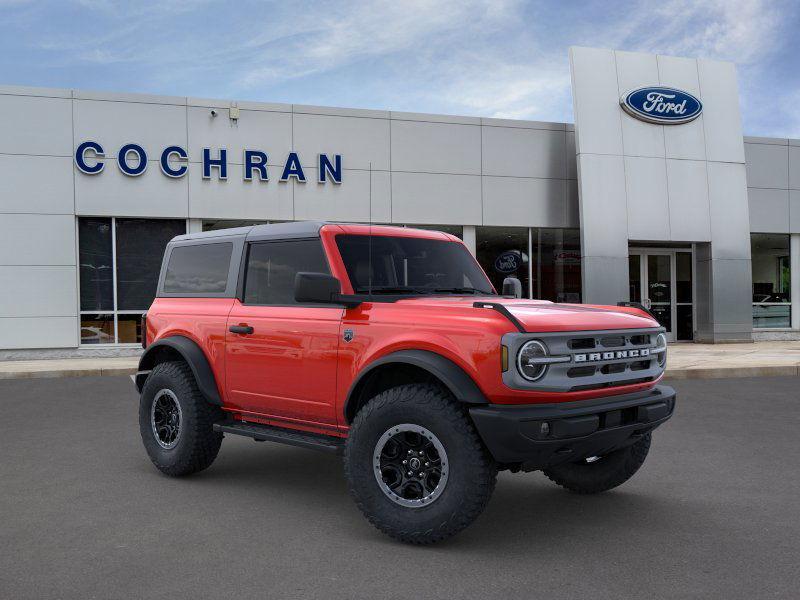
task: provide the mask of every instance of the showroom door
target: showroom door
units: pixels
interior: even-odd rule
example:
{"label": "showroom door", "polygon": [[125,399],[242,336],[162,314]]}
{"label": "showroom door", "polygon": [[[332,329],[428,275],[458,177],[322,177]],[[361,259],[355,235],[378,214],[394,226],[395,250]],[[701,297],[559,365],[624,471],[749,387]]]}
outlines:
{"label": "showroom door", "polygon": [[669,341],[687,341],[693,339],[693,319],[692,252],[686,251],[651,249],[632,249],[629,254],[630,299],[634,302],[640,302],[653,313],[661,325],[665,327]]}

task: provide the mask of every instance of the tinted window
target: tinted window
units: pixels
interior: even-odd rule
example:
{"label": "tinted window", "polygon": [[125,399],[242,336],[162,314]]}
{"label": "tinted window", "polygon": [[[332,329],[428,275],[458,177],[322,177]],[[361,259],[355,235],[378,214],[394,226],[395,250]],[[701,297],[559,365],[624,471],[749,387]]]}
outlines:
{"label": "tinted window", "polygon": [[82,311],[93,311],[114,310],[113,299],[113,267],[111,218],[79,218],[80,300],[80,307]]}
{"label": "tinted window", "polygon": [[329,269],[324,255],[320,240],[303,240],[256,243],[251,245],[249,250],[245,283],[245,303],[256,304],[288,305],[295,304],[294,293],[295,276],[299,272],[329,273]]}
{"label": "tinted window", "polygon": [[442,240],[383,236],[341,235],[335,238],[355,293],[366,293],[370,290],[374,293],[445,293],[449,290],[473,289],[483,293],[492,293],[491,285],[467,249],[461,244]]}
{"label": "tinted window", "polygon": [[155,296],[162,261],[167,243],[174,237],[185,233],[185,220],[159,219],[116,219],[117,302],[117,310],[146,310],[151,304]]}
{"label": "tinted window", "polygon": [[222,293],[226,290],[233,243],[221,243],[178,246],[173,249],[170,255],[164,282],[164,293],[187,293],[195,294],[202,293]]}

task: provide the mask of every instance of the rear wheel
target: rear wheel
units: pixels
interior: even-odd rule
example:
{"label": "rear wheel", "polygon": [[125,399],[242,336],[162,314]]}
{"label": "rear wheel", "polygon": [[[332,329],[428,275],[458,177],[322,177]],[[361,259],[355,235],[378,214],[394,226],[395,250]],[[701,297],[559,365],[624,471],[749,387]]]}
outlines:
{"label": "rear wheel", "polygon": [[451,537],[472,523],[484,509],[494,489],[497,467],[480,440],[462,405],[440,387],[424,384],[411,384],[397,387],[381,393],[368,402],[357,415],[352,424],[345,449],[345,469],[351,493],[360,509],[375,527],[394,538],[408,543],[429,544]]}
{"label": "rear wheel", "polygon": [[187,475],[204,469],[211,465],[218,453],[223,435],[213,431],[213,424],[224,416],[218,407],[209,404],[199,391],[192,373],[187,364],[182,362],[164,362],[155,366],[145,382],[140,399],[139,415],[140,433],[147,453],[154,465],[165,474],[173,476]]}
{"label": "rear wheel", "polygon": [[586,458],[578,462],[563,464],[544,470],[544,474],[555,483],[571,491],[582,494],[592,494],[606,491],[616,487],[627,481],[637,472],[644,462],[648,454],[651,443],[651,434],[648,433],[633,445],[617,450],[605,455]]}

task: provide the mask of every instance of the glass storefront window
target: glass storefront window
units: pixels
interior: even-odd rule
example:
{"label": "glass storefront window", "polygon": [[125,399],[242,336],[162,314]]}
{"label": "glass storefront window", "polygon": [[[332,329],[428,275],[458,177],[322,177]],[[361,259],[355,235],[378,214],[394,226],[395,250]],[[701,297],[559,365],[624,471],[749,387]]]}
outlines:
{"label": "glass storefront window", "polygon": [[581,261],[580,232],[576,229],[540,229],[532,229],[533,285],[533,298],[548,300],[555,302],[581,303]]}
{"label": "glass storefront window", "polygon": [[751,248],[753,295],[753,328],[789,328],[791,324],[790,246],[790,236],[786,234],[751,234]]}
{"label": "glass storefront window", "polygon": [[113,288],[112,220],[108,218],[81,218],[79,222],[78,232],[80,241],[79,253],[80,275],[80,311],[101,311],[114,309]]}
{"label": "glass storefront window", "polygon": [[522,297],[529,297],[530,285],[529,266],[530,241],[528,228],[502,227],[476,227],[476,252],[478,261],[498,293],[502,293],[503,280],[508,277],[516,277],[522,282]]}
{"label": "glass storefront window", "polygon": [[136,219],[80,217],[78,223],[80,274],[81,344],[139,343],[141,339],[140,319],[155,297],[158,277],[166,244],[171,239],[186,232],[185,220],[169,219]]}
{"label": "glass storefront window", "polygon": [[143,311],[147,309],[155,297],[156,290],[161,263],[167,243],[174,237],[185,233],[185,222],[180,220],[116,219],[116,265],[117,287],[117,309]]}

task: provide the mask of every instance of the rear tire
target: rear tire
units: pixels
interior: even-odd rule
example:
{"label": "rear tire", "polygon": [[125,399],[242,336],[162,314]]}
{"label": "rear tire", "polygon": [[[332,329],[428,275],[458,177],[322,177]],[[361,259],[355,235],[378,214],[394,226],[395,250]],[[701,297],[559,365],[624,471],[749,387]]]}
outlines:
{"label": "rear tire", "polygon": [[651,435],[649,432],[633,445],[620,449],[598,458],[590,463],[585,459],[579,462],[562,464],[543,471],[546,476],[555,483],[573,492],[581,494],[593,494],[603,492],[616,487],[627,481],[637,472],[644,462],[648,454],[651,443]]}
{"label": "rear tire", "polygon": [[[483,511],[495,487],[497,466],[483,445],[463,406],[441,387],[427,384],[411,384],[396,387],[375,396],[359,412],[353,421],[345,447],[345,472],[351,492],[360,510],[377,529],[400,541],[415,544],[431,544],[451,537],[472,523]],[[415,474],[406,478],[409,468]],[[409,464],[401,463],[407,457]]]}
{"label": "rear tire", "polygon": [[183,362],[164,362],[155,366],[144,384],[140,398],[139,417],[140,432],[144,446],[151,461],[162,472],[171,476],[183,476],[204,470],[212,464],[218,454],[223,435],[213,431],[213,424],[223,418],[222,410],[208,403],[199,390],[190,368]]}

